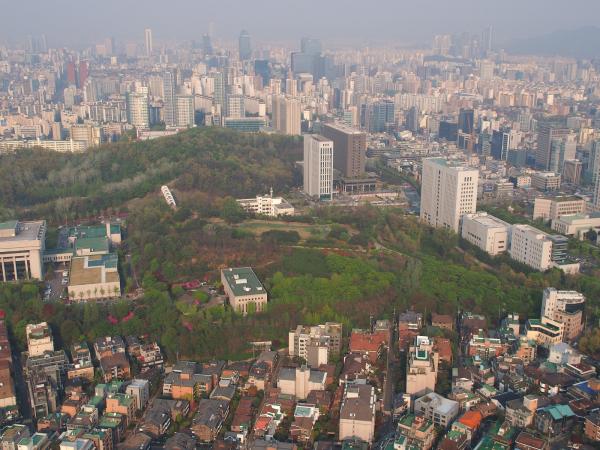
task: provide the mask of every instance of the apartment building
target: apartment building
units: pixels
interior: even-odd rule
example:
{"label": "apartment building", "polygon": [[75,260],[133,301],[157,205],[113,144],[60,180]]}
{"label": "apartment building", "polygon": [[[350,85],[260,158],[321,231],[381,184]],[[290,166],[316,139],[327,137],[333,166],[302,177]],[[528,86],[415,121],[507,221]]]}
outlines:
{"label": "apartment building", "polygon": [[321,200],[331,200],[333,193],[333,175],[334,153],[334,146],[333,141],[322,136],[318,135],[304,135],[303,182],[303,191],[311,197]]}
{"label": "apartment building", "polygon": [[47,322],[42,322],[38,324],[26,324],[26,334],[28,353],[28,357],[42,356],[47,352],[54,352],[54,345],[52,333]]}
{"label": "apartment building", "polygon": [[277,385],[281,390],[282,394],[292,395],[299,399],[306,399],[310,391],[317,390],[324,390],[326,386],[327,373],[322,371],[313,370],[306,366],[294,368],[282,368],[277,381]]}
{"label": "apartment building", "polygon": [[433,348],[433,342],[428,336],[417,336],[414,341],[413,345],[409,347],[407,362],[406,387],[406,393],[415,396],[420,396],[430,392],[434,391],[436,385],[439,362],[439,357]]}
{"label": "apartment building", "polygon": [[442,158],[428,158],[423,160],[420,218],[424,222],[433,227],[443,227],[451,229],[458,233],[460,225],[460,220],[463,215],[475,213],[476,209],[477,190],[479,175],[479,170],[454,164]]}
{"label": "apartment building", "polygon": [[541,319],[529,319],[526,323],[526,336],[528,340],[535,341],[537,344],[548,348],[555,344],[562,342],[564,334],[564,328],[563,324],[547,317],[542,316]]}
{"label": "apartment building", "polygon": [[576,291],[557,290],[549,287],[544,289],[542,301],[542,306],[541,315],[549,318],[563,324],[564,328],[563,340],[570,341],[578,337],[583,332],[584,324],[583,315],[585,307],[585,297],[580,293]]}
{"label": "apartment building", "polygon": [[509,241],[510,225],[507,223],[485,212],[479,212],[472,214],[465,214],[462,218],[461,237],[491,255],[494,256],[507,251],[509,247]]}
{"label": "apartment building", "polygon": [[327,323],[315,326],[306,326],[298,325],[296,329],[289,332],[289,355],[293,357],[296,356],[304,359],[310,367],[318,367],[322,364],[326,364],[332,355],[339,355],[341,349],[342,333],[342,323],[327,322]]}
{"label": "apartment building", "polygon": [[364,442],[371,443],[374,439],[376,408],[376,397],[374,388],[368,384],[362,385],[350,385],[346,384],[344,395],[340,410],[339,431],[339,441],[358,439]]}

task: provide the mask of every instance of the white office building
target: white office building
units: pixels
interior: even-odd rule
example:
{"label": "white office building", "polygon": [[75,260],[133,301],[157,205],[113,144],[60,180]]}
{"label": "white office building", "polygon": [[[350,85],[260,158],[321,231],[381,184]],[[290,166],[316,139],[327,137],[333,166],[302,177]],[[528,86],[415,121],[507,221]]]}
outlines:
{"label": "white office building", "polygon": [[176,118],[175,122],[177,127],[194,127],[194,114],[195,116],[193,96],[181,95],[176,97]]}
{"label": "white office building", "polygon": [[0,282],[34,279],[43,280],[43,255],[45,248],[46,221],[41,221],[21,222],[15,220],[1,223],[0,224]]}
{"label": "white office building", "polygon": [[511,243],[509,252],[512,259],[522,263],[540,271],[544,271],[552,267],[552,249],[553,243],[548,234],[528,225],[520,224],[511,226]]}
{"label": "white office building", "polygon": [[304,135],[304,164],[303,168],[304,174],[304,183],[303,188],[304,192],[310,196],[323,200],[331,200],[333,188],[333,154],[334,150],[332,141],[319,135]]}
{"label": "white office building", "polygon": [[454,164],[442,158],[426,158],[423,162],[421,197],[421,210],[420,214],[421,220],[433,227],[444,227],[459,232],[460,220],[464,214],[471,214],[476,212],[477,191],[479,171],[472,168]]}
{"label": "white office building", "polygon": [[492,256],[505,252],[509,246],[509,235],[510,225],[507,223],[485,212],[477,212],[477,213],[463,215],[462,222],[461,234],[464,239],[480,248]]}
{"label": "white office building", "polygon": [[258,195],[254,198],[244,199],[237,199],[237,201],[244,210],[253,214],[264,215],[272,217],[275,217],[287,215],[294,215],[295,211],[294,207],[284,199],[281,197],[273,197],[273,191],[271,190],[269,195],[263,195],[265,196]]}

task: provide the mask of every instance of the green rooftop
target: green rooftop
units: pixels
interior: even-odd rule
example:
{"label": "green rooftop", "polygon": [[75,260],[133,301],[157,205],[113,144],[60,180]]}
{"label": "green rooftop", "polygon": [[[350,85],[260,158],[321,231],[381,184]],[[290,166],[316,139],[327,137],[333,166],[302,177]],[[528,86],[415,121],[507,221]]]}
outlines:
{"label": "green rooftop", "polygon": [[510,449],[510,446],[503,444],[493,440],[490,436],[485,436],[475,448],[475,450],[506,450]]}
{"label": "green rooftop", "polygon": [[83,250],[87,250],[93,253],[108,253],[109,249],[109,243],[108,238],[104,236],[105,237],[86,237],[78,238],[75,243],[75,251]]}
{"label": "green rooftop", "polygon": [[0,230],[8,230],[15,229],[18,223],[18,221],[16,220],[9,220],[11,221],[1,222],[0,225]]}
{"label": "green rooftop", "polygon": [[228,285],[235,296],[243,296],[265,294],[266,292],[263,286],[254,272],[251,267],[245,267],[243,268],[231,268],[222,270],[222,275],[225,281]]}

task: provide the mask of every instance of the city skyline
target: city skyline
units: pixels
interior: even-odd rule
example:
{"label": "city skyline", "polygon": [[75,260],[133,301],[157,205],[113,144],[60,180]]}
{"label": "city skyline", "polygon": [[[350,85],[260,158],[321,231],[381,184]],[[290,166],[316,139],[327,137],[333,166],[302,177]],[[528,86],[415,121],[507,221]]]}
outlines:
{"label": "city skyline", "polygon": [[38,20],[37,6],[26,2],[10,5],[10,20],[4,20],[0,32],[0,42],[12,44],[24,42],[28,35],[46,34],[51,46],[85,47],[109,36],[125,40],[143,40],[145,28],[151,28],[156,42],[166,42],[174,40],[197,40],[212,27],[217,38],[235,41],[241,30],[247,30],[256,41],[296,41],[300,36],[311,35],[331,43],[364,41],[370,45],[393,41],[406,45],[427,45],[435,34],[451,34],[464,32],[479,32],[487,26],[493,26],[495,40],[500,45],[509,44],[512,40],[535,37],[562,30],[571,30],[595,25],[594,17],[600,14],[600,4],[584,0],[575,0],[566,4],[556,1],[533,0],[525,3],[512,0],[488,4],[467,0],[448,2],[437,0],[427,0],[416,7],[407,2],[379,1],[376,8],[363,9],[355,2],[342,2],[336,0],[321,4],[311,0],[295,8],[292,21],[287,10],[271,0],[261,2],[260,8],[235,0],[218,4],[199,4],[186,0],[174,0],[168,9],[162,8],[161,14],[155,13],[162,5],[155,0],[145,1],[142,9],[134,1],[130,7],[114,0],[107,0],[97,7],[68,0],[58,0],[52,9],[44,12],[43,21]]}

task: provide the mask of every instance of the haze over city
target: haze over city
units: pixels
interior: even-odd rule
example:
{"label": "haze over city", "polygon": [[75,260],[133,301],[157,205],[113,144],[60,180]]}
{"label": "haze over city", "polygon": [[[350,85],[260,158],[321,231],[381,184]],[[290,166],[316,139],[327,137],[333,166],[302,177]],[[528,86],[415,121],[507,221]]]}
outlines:
{"label": "haze over city", "polygon": [[57,45],[84,46],[109,35],[122,39],[139,38],[139,28],[152,27],[157,40],[196,39],[206,31],[210,22],[214,23],[216,38],[233,39],[241,29],[248,29],[258,39],[268,41],[289,41],[308,34],[343,46],[344,40],[354,43],[362,41],[379,43],[393,41],[409,44],[423,44],[435,34],[475,31],[487,25],[494,26],[499,44],[519,38],[541,35],[560,30],[566,30],[595,25],[600,14],[600,3],[593,0],[525,0],[486,1],[470,0],[377,0],[370,2],[351,0],[339,0],[291,2],[270,0],[251,2],[239,0],[214,1],[174,0],[167,3],[158,0],[134,1],[104,0],[99,2],[67,0],[54,0],[50,6],[36,2],[4,2],[3,13],[0,22],[0,38],[14,41],[27,35],[45,33],[49,39]]}
{"label": "haze over city", "polygon": [[7,450],[592,450],[600,448],[600,18],[600,1],[512,0],[315,1],[69,0],[0,2],[0,448]]}

